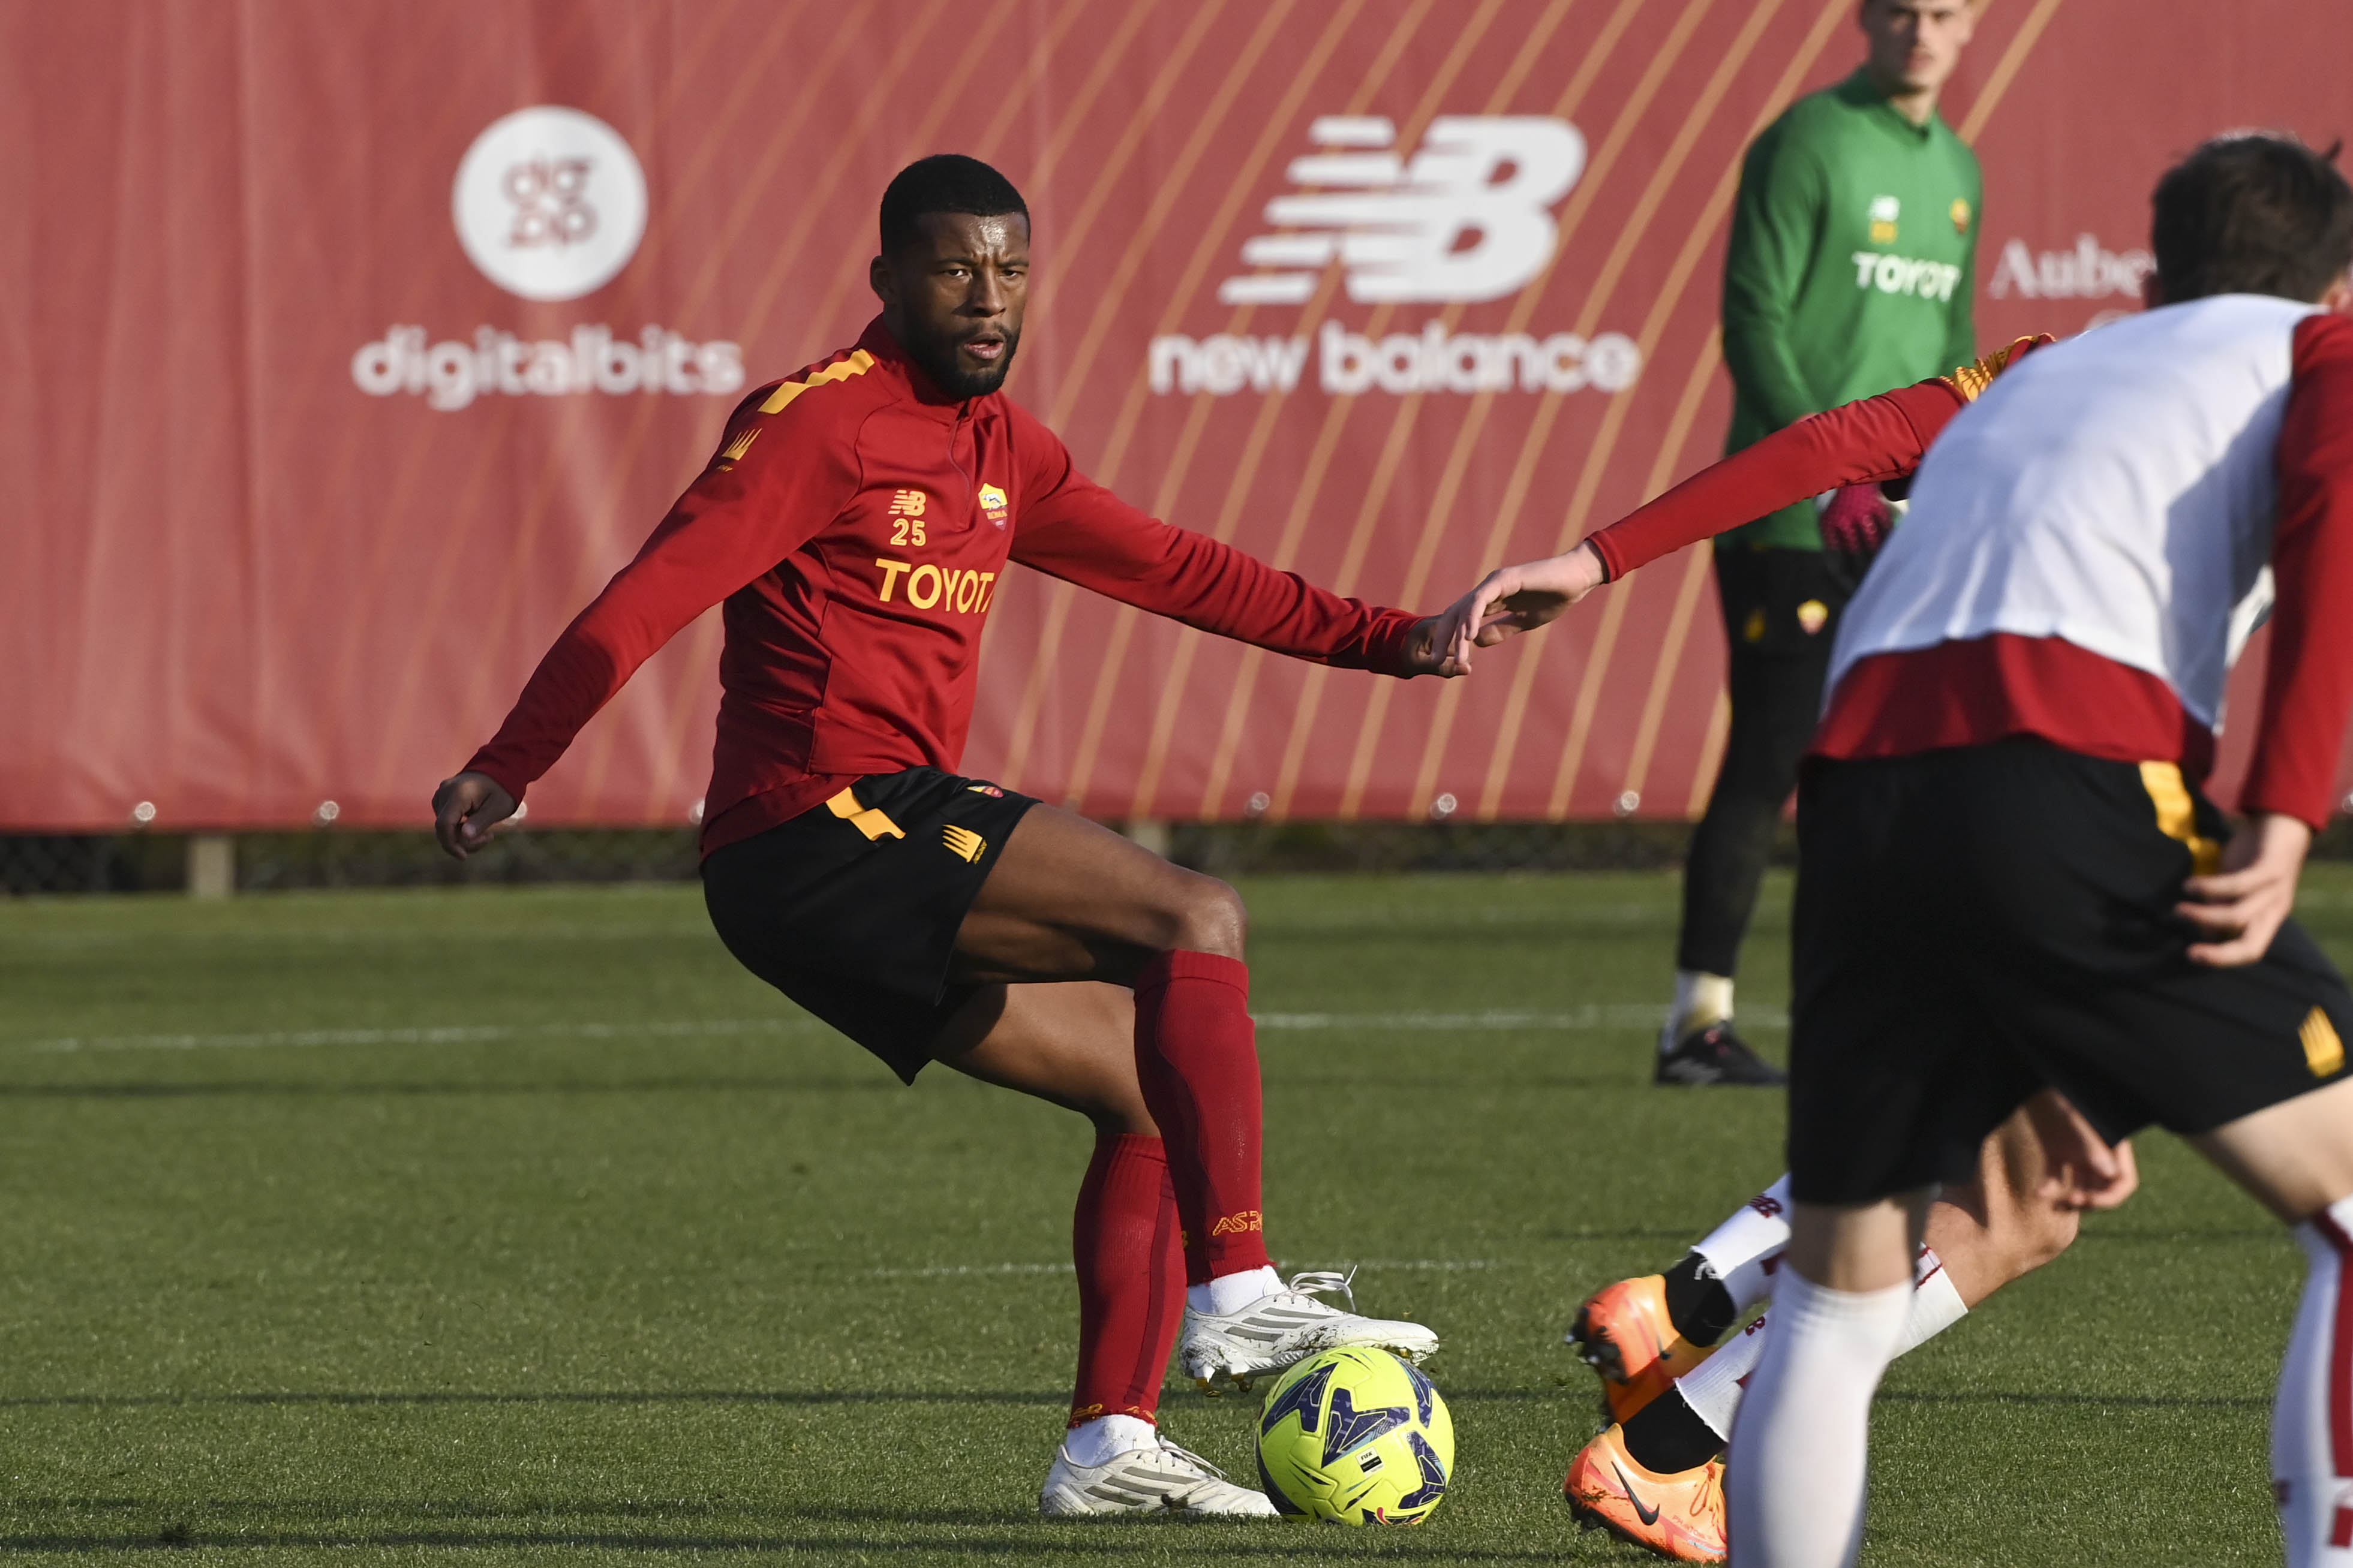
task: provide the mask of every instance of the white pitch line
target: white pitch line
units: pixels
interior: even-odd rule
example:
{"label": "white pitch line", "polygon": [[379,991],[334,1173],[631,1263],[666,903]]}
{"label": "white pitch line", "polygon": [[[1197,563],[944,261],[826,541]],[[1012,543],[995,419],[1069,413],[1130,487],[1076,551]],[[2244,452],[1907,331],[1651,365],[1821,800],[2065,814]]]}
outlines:
{"label": "white pitch line", "polygon": [[[1647,1004],[1588,1004],[1568,1011],[1490,1010],[1476,1012],[1324,1013],[1277,1013],[1254,1016],[1259,1028],[1280,1030],[1352,1029],[1365,1031],[1568,1031],[1596,1029],[1654,1029],[1667,1022],[1668,1007]],[[1788,1016],[1782,1009],[1752,1009],[1743,1015],[1744,1021],[1759,1027],[1787,1028]]]}
{"label": "white pitch line", "polygon": [[989,1265],[948,1265],[911,1268],[879,1268],[868,1272],[874,1278],[929,1278],[996,1275],[1070,1275],[1075,1271],[1072,1264],[1035,1264],[1005,1263]]}
{"label": "white pitch line", "polygon": [[1446,1272],[1490,1269],[1512,1266],[1497,1260],[1374,1259],[1337,1263],[1331,1266],[1332,1270],[1344,1273],[1357,1270],[1383,1270]]}
{"label": "white pitch line", "polygon": [[[533,1038],[619,1039],[644,1037],[689,1037],[821,1032],[822,1026],[807,1017],[658,1021],[639,1023],[555,1023],[538,1026],[463,1026],[295,1030],[245,1033],[54,1037],[22,1043],[20,1049],[53,1053],[472,1044]],[[1586,1005],[1571,1011],[1489,1010],[1476,1012],[1273,1013],[1256,1016],[1257,1026],[1271,1031],[1455,1032],[1654,1029],[1666,1020],[1665,1007],[1643,1004]],[[1756,1027],[1787,1028],[1786,1012],[1760,1008],[1744,1016]]]}

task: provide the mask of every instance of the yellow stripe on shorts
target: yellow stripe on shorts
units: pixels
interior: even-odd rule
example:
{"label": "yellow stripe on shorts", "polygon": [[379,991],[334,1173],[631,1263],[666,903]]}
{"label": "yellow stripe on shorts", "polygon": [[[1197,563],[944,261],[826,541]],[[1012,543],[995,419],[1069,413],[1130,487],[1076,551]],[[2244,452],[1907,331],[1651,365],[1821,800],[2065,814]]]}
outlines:
{"label": "yellow stripe on shorts", "polygon": [[2309,1012],[2299,1030],[2299,1036],[2310,1070],[2316,1078],[2324,1079],[2333,1076],[2345,1065],[2345,1049],[2340,1037],[2324,1010],[2316,1005]]}
{"label": "yellow stripe on shorts", "polygon": [[838,817],[847,820],[871,841],[885,837],[903,838],[905,834],[881,808],[861,808],[851,788],[847,787],[827,801],[829,811]]}
{"label": "yellow stripe on shorts", "polygon": [[2215,840],[2198,834],[2194,802],[2177,763],[2167,762],[2145,762],[2140,764],[2141,779],[2156,810],[2156,824],[2161,833],[2188,846],[2192,855],[2194,875],[2211,875],[2220,870],[2221,846]]}

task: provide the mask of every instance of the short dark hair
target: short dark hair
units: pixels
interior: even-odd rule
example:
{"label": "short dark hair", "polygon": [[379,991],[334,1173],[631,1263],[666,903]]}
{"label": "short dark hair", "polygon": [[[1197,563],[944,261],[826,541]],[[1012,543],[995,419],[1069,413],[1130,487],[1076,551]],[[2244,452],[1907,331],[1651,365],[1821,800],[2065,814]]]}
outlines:
{"label": "short dark hair", "polygon": [[2152,245],[2162,297],[2169,303],[2231,292],[2273,295],[2302,301],[2316,300],[2353,263],[2353,188],[2335,165],[2341,142],[2320,153],[2286,133],[2242,132],[2213,138],[2197,148],[2160,179],[2153,195]]}
{"label": "short dark hair", "polygon": [[880,240],[885,256],[922,239],[918,220],[924,215],[952,213],[987,216],[1017,214],[1028,220],[1029,211],[1017,188],[999,171],[978,160],[960,154],[942,153],[923,158],[903,168],[886,187],[880,207]]}

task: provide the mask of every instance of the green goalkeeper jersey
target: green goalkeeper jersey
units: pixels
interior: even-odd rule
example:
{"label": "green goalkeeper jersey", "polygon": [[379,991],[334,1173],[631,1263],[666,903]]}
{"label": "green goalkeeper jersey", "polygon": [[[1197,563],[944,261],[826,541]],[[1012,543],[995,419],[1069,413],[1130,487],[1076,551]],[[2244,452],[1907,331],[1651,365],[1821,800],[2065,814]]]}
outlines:
{"label": "green goalkeeper jersey", "polygon": [[[1971,306],[1982,182],[1976,157],[1939,116],[1915,127],[1859,71],[1840,84],[1799,100],[1757,139],[1745,157],[1726,259],[1723,305],[1723,348],[1736,394],[1726,452],[1736,451],[1809,415],[1947,372],[1976,358]],[[1822,549],[1816,508],[1807,500],[1718,537],[1717,547]]]}

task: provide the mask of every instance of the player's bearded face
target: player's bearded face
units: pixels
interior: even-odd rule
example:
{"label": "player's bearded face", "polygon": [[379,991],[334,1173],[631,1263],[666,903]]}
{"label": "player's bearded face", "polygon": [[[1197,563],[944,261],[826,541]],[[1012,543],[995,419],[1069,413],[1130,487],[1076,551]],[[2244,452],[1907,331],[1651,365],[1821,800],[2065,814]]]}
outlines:
{"label": "player's bearded face", "polygon": [[1017,351],[1026,306],[1029,266],[1028,221],[1018,215],[937,214],[920,218],[923,239],[877,263],[875,285],[883,300],[886,322],[907,353],[944,393],[956,399],[987,395],[1002,385]]}

